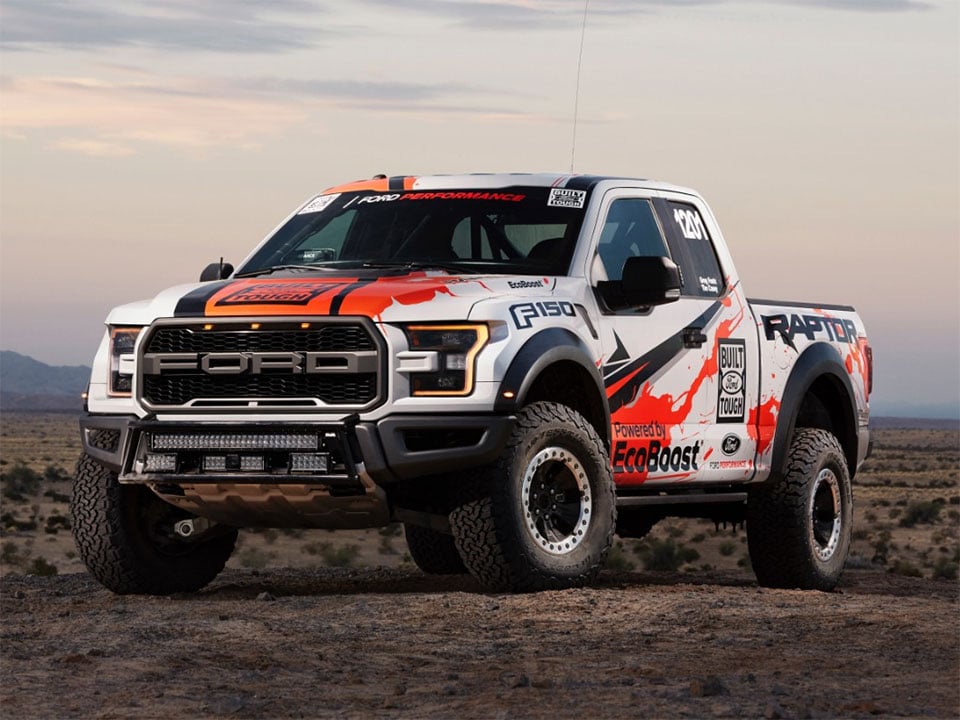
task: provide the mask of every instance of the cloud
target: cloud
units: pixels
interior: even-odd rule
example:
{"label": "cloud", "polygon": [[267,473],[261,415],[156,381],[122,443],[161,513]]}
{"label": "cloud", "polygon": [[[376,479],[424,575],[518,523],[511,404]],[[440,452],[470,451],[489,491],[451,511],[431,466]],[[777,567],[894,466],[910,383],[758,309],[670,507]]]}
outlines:
{"label": "cloud", "polygon": [[[583,0],[406,0],[400,5],[394,0],[354,0],[361,3],[386,9],[417,12],[449,21],[458,26],[483,29],[527,31],[577,26],[583,21],[584,5]],[[660,11],[728,4],[733,0],[592,0],[588,6],[588,22],[620,20],[627,17]],[[818,8],[873,12],[894,12],[927,9],[931,6],[922,0],[774,0],[780,3]],[[764,3],[769,0],[753,0]]]}
{"label": "cloud", "polygon": [[[328,32],[309,23],[324,7],[308,0],[275,0],[269,3],[258,3],[251,0],[169,0],[159,3],[137,0],[110,4],[97,0],[3,0],[3,30],[0,42],[6,50],[35,50],[51,47],[89,50],[118,47],[133,47],[238,53],[277,53],[316,45]],[[288,22],[279,18],[293,14],[294,19]]]}
{"label": "cloud", "polygon": [[538,121],[531,113],[486,102],[475,104],[476,98],[486,95],[486,90],[456,83],[423,84],[394,82],[311,80],[271,77],[233,78],[163,78],[129,70],[120,74],[122,79],[53,76],[0,79],[4,99],[3,134],[9,139],[24,138],[29,132],[41,130],[56,135],[47,147],[86,155],[119,157],[136,153],[145,143],[192,149],[219,147],[257,147],[265,140],[305,122],[323,108],[340,107],[429,116],[469,115],[474,119],[492,121]]}

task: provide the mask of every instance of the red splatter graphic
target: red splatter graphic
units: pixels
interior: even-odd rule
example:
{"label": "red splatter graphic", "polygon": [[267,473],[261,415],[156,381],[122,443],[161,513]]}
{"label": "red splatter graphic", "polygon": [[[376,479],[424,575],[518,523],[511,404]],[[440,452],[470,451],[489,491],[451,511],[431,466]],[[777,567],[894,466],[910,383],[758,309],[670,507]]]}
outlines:
{"label": "red splatter graphic", "polygon": [[[720,323],[714,336],[711,354],[704,359],[700,369],[689,388],[677,397],[667,394],[655,396],[650,382],[645,383],[637,397],[612,415],[613,422],[626,425],[656,422],[664,426],[664,437],[655,439],[665,448],[684,441],[683,427],[690,419],[695,399],[705,382],[716,379],[718,372],[719,340],[729,338],[743,320],[745,312],[742,300],[735,292],[734,295],[741,307],[736,315]],[[632,472],[618,473],[615,478],[618,485],[627,486],[640,485],[648,479],[649,468],[645,465]],[[657,474],[657,479],[686,479],[697,471],[691,468],[687,471],[666,475]],[[713,416],[699,418],[695,424],[702,425],[713,421]],[[608,394],[614,394],[627,379],[608,389]],[[645,448],[648,453],[653,440],[637,446]],[[706,459],[705,455],[697,459],[698,463]]]}
{"label": "red splatter graphic", "polygon": [[776,431],[776,425],[781,403],[774,396],[761,405],[752,408],[748,419],[747,430],[749,436],[755,441],[758,455],[762,455],[771,445]]}

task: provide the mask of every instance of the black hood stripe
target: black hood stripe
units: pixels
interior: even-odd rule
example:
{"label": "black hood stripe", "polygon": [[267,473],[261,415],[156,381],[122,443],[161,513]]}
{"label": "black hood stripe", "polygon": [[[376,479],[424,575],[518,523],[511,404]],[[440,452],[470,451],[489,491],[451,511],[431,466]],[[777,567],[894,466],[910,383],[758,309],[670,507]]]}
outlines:
{"label": "black hood stripe", "polygon": [[174,311],[174,317],[204,317],[207,302],[218,292],[233,282],[232,280],[223,280],[204,284],[190,292],[179,300]]}

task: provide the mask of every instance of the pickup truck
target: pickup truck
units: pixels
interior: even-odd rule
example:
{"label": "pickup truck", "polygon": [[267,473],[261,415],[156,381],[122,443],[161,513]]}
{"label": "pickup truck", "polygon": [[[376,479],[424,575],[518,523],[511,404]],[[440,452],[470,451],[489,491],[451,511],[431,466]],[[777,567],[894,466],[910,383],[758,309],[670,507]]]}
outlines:
{"label": "pickup truck", "polygon": [[528,591],[565,588],[589,582],[603,565],[615,535],[640,538],[665,516],[689,516],[745,525],[751,565],[762,586],[832,590],[850,549],[853,476],[867,454],[872,355],[861,320],[850,306],[747,299],[715,216],[697,192],[659,182],[587,175],[475,174],[471,175],[377,177],[328,189],[298,208],[235,269],[221,260],[205,268],[200,281],[112,310],[92,370],[72,502],[75,542],[90,573],[114,593],[164,594],[199,590],[223,570],[241,528],[372,528],[402,521],[412,558],[426,573],[471,573],[489,590]]}

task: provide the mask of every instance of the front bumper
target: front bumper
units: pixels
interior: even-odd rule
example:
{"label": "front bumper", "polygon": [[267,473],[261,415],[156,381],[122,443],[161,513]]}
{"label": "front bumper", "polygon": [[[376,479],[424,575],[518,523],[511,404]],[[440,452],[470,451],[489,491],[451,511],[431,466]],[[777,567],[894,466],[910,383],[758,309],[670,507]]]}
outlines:
{"label": "front bumper", "polygon": [[[500,456],[515,422],[515,416],[470,414],[394,415],[375,422],[360,421],[355,415],[341,422],[291,423],[255,421],[243,422],[172,422],[140,419],[130,416],[87,414],[79,421],[84,452],[117,474],[123,483],[176,484],[199,484],[222,483],[280,485],[285,484],[339,486],[347,494],[351,485],[372,483],[382,485],[487,464]],[[268,438],[292,433],[317,435],[320,450],[331,458],[326,469],[317,473],[293,471],[285,461],[284,450],[268,446],[237,451],[196,447],[176,452],[176,470],[147,472],[144,461],[155,436],[185,436],[242,435]],[[267,455],[263,469],[241,471],[235,462],[226,463],[233,469],[206,470],[205,455]]]}

